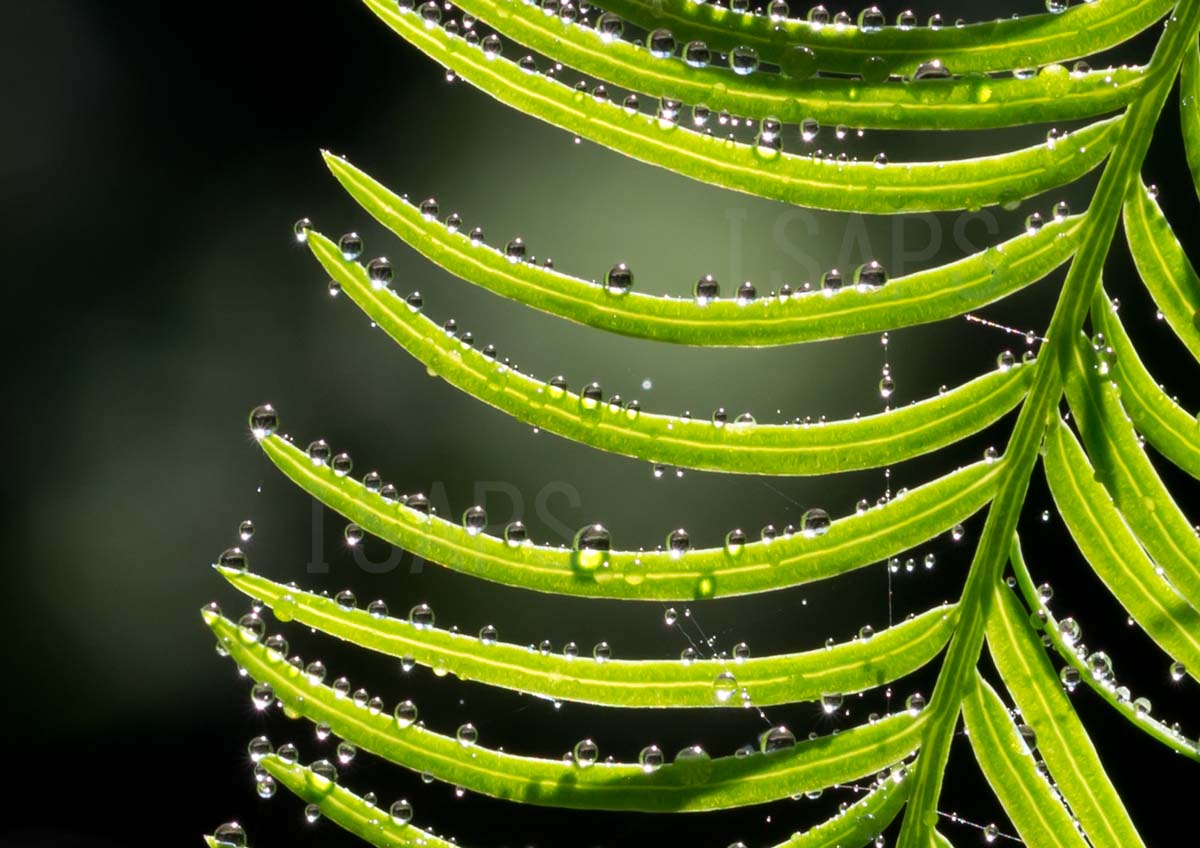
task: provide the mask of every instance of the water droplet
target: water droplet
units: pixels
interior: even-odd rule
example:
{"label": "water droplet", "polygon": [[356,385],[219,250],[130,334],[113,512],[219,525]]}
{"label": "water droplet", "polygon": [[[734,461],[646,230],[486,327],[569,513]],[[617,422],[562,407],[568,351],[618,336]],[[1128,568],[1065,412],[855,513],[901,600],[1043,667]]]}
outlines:
{"label": "water droplet", "polygon": [[[983,828],[983,833],[985,841],[989,843],[993,842],[999,837],[999,830],[996,824],[989,824]],[[1047,0],[1047,2],[1055,2],[1055,0]]]}
{"label": "water droplet", "polygon": [[767,754],[792,748],[796,745],[795,735],[785,726],[780,725],[771,728],[759,735],[759,749],[762,753]]}
{"label": "water droplet", "polygon": [[995,462],[998,458],[999,455],[997,449],[993,446],[988,446],[984,452],[984,461],[988,463]]}
{"label": "water droplet", "polygon": [[[805,45],[791,45],[784,52],[780,58],[780,66],[782,74],[797,80],[803,80],[812,77],[818,68],[818,58],[812,49]],[[779,0],[775,0],[770,6],[775,6]]]}
{"label": "water droplet", "polygon": [[394,276],[394,272],[390,261],[385,257],[376,257],[368,262],[366,267],[367,275],[373,289],[381,290],[390,286]]}
{"label": "water droplet", "polygon": [[608,554],[611,549],[611,534],[602,524],[592,524],[584,527],[575,534],[573,546],[575,552],[574,561],[581,570],[592,571],[607,563]]}
{"label": "water droplet", "polygon": [[481,506],[475,505],[470,507],[463,513],[462,520],[463,527],[469,535],[473,536],[477,535],[487,528],[488,520],[486,511]]}
{"label": "water droplet", "polygon": [[741,284],[738,289],[736,298],[739,305],[746,305],[755,301],[757,297],[756,287],[748,281]]}
{"label": "water droplet", "polygon": [[312,763],[309,768],[314,775],[331,783],[336,783],[338,776],[338,770],[331,762],[325,759],[321,759]]}
{"label": "water droplet", "polygon": [[669,29],[659,28],[650,32],[646,40],[646,45],[651,55],[657,58],[668,58],[674,55],[676,47],[675,38]]}
{"label": "water droplet", "polygon": [[822,289],[828,292],[834,292],[838,291],[842,288],[843,280],[841,272],[837,269],[831,269],[822,276]]}
{"label": "water droplet", "polygon": [[1112,679],[1113,675],[1113,664],[1111,659],[1104,651],[1095,651],[1087,657],[1087,665],[1093,677],[1100,682],[1106,682]]}
{"label": "water droplet", "polygon": [[347,765],[351,763],[357,754],[357,747],[351,743],[346,741],[340,741],[336,750],[336,755],[339,762],[343,765]]}
{"label": "water droplet", "polygon": [[245,830],[236,822],[228,822],[217,827],[213,834],[213,839],[219,848],[247,848],[247,836]]}
{"label": "water droplet", "polygon": [[1072,617],[1067,617],[1062,619],[1058,623],[1058,630],[1061,638],[1067,647],[1072,647],[1079,643],[1082,636],[1082,629],[1078,622]]}
{"label": "water droplet", "polygon": [[331,467],[335,475],[339,477],[345,477],[350,473],[353,467],[353,461],[349,454],[345,452],[341,452],[334,456],[331,462]]}
{"label": "water droplet", "polygon": [[618,263],[609,270],[605,277],[605,285],[608,292],[615,295],[621,295],[629,292],[633,284],[633,275],[625,263]]}
{"label": "water droplet", "polygon": [[735,677],[730,671],[722,671],[715,678],[713,684],[713,689],[714,697],[717,703],[728,703],[735,693],[738,685]]}
{"label": "water droplet", "polygon": [[878,6],[872,6],[863,10],[858,17],[858,26],[865,33],[873,33],[881,31],[885,23],[885,16]]}
{"label": "water droplet", "polygon": [[574,762],[581,767],[589,767],[595,764],[599,756],[599,750],[597,745],[592,739],[584,739],[575,744],[573,751]]}
{"label": "water droplet", "polygon": [[1078,685],[1081,679],[1081,675],[1077,668],[1071,665],[1065,665],[1060,670],[1060,681],[1067,692],[1073,692]]}
{"label": "water droplet", "polygon": [[710,275],[705,275],[696,282],[694,291],[696,303],[701,306],[707,305],[711,301],[719,297],[720,293],[719,283]]}
{"label": "water droplet", "polygon": [[355,232],[349,232],[342,235],[339,239],[338,244],[339,250],[346,261],[355,261],[362,255],[364,248],[363,240],[360,235]]}
{"label": "water droplet", "polygon": [[422,603],[411,607],[409,614],[409,620],[412,625],[418,629],[430,629],[434,627],[436,619],[433,609],[427,603]]}
{"label": "water droplet", "polygon": [[737,46],[730,51],[728,60],[730,69],[739,75],[748,75],[754,72],[759,67],[759,57],[757,52],[752,48],[744,46]]}
{"label": "water droplet", "polygon": [[478,740],[478,730],[472,723],[464,723],[457,728],[456,735],[457,740],[462,747],[469,747],[475,745]]}
{"label": "water droplet", "polygon": [[747,542],[747,537],[744,531],[739,528],[730,531],[726,534],[725,541],[725,549],[728,554],[732,555],[736,555],[741,553]]}
{"label": "water droplet", "polygon": [[907,697],[905,702],[906,710],[912,715],[918,715],[925,707],[927,702],[925,697],[920,692],[914,692]]}
{"label": "water droplet", "polygon": [[412,700],[404,700],[397,704],[394,712],[394,716],[397,724],[400,728],[408,728],[416,722],[419,714],[418,709]]}
{"label": "water droplet", "polygon": [[677,558],[686,553],[690,548],[690,537],[686,530],[681,528],[673,530],[669,533],[666,539],[666,547],[672,557]]}
{"label": "water droplet", "polygon": [[801,121],[800,127],[801,137],[804,142],[809,143],[813,142],[819,133],[820,125],[814,118],[806,118]]}
{"label": "water droplet", "polygon": [[293,228],[294,235],[297,242],[302,243],[306,242],[310,231],[313,229],[313,223],[309,218],[305,217],[296,221]]}
{"label": "water droplet", "polygon": [[263,439],[274,434],[279,427],[279,417],[272,405],[266,404],[256,407],[250,414],[250,429],[256,439]]}
{"label": "water droplet", "polygon": [[638,757],[639,764],[645,773],[652,773],[658,770],[664,764],[665,758],[662,750],[656,745],[648,745],[641,750]]}
{"label": "water droplet", "polygon": [[1055,14],[1063,13],[1068,8],[1069,0],[1045,0],[1045,6],[1048,12]]}
{"label": "water droplet", "polygon": [[257,710],[261,711],[265,710],[271,706],[275,699],[273,689],[269,683],[259,682],[252,687],[251,694],[251,700],[253,705]]}
{"label": "water droplet", "polygon": [[389,614],[389,608],[385,601],[381,599],[377,599],[370,602],[367,607],[367,611],[370,617],[377,620],[381,620],[387,618]]}
{"label": "water droplet", "polygon": [[671,627],[675,625],[678,619],[677,611],[672,606],[664,611],[664,622],[667,627]]}
{"label": "water droplet", "polygon": [[831,518],[823,508],[810,508],[803,513],[801,523],[802,532],[807,537],[812,537],[824,535],[831,525]]}
{"label": "water droplet", "polygon": [[938,58],[920,64],[913,73],[911,79],[915,81],[946,80],[951,78],[951,73]]}
{"label": "water droplet", "polygon": [[828,694],[823,694],[821,701],[823,711],[827,714],[832,714],[838,711],[841,707],[843,703],[843,695],[836,693],[830,693]]}
{"label": "water droplet", "polygon": [[528,539],[528,533],[524,524],[520,521],[513,521],[506,526],[504,532],[504,537],[507,544],[511,547],[517,547],[525,543]]}
{"label": "water droplet", "polygon": [[593,658],[598,663],[604,663],[611,659],[612,652],[611,647],[607,642],[602,641],[593,646]]}
{"label": "water droplet", "polygon": [[361,527],[352,523],[346,526],[344,530],[344,538],[348,545],[352,546],[356,546],[365,538],[365,533]]}
{"label": "water droplet", "polygon": [[1171,679],[1175,682],[1181,681],[1187,673],[1186,666],[1181,662],[1175,661],[1170,664],[1169,672]]}
{"label": "water droplet", "polygon": [[526,246],[522,238],[518,236],[506,243],[505,250],[505,256],[510,263],[515,264],[522,263],[525,259],[527,251]]}
{"label": "water droplet", "polygon": [[1015,356],[1011,351],[1006,350],[998,354],[996,361],[998,369],[1002,371],[1006,371],[1012,368],[1015,364]]}

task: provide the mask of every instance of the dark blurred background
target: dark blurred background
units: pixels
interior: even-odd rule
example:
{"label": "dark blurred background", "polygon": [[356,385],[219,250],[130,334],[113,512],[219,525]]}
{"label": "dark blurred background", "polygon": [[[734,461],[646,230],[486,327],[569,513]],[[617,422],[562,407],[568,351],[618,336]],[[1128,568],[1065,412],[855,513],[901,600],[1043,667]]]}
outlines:
{"label": "dark blurred background", "polygon": [[[1092,180],[1008,210],[897,221],[807,212],[701,185],[629,160],[509,111],[434,67],[351,0],[195,4],[42,0],[8,4],[0,32],[4,132],[0,139],[7,288],[9,443],[4,723],[9,777],[0,844],[16,846],[192,845],[226,819],[242,821],[254,846],[354,844],[332,825],[306,826],[294,797],[256,798],[244,746],[257,732],[297,741],[307,760],[333,753],[306,725],[255,713],[230,661],[217,658],[198,608],[214,598],[231,614],[247,606],[208,567],[248,517],[258,528],[249,550],[254,570],[314,588],[352,587],[363,601],[382,596],[397,613],[422,600],[468,633],[493,622],[507,641],[611,642],[618,657],[670,656],[705,635],[722,651],[745,639],[757,655],[807,648],[889,622],[906,614],[958,594],[982,520],[974,518],[962,543],[940,540],[911,553],[919,567],[891,575],[882,563],[835,581],[759,597],[677,605],[687,632],[664,626],[663,606],[537,596],[456,575],[374,542],[352,555],[340,538],[344,523],[299,494],[259,454],[244,425],[250,407],[271,400],[299,443],[321,436],[354,455],[357,474],[377,467],[403,491],[426,490],[444,515],[484,501],[495,529],[520,516],[538,540],[559,541],[584,522],[604,521],[620,547],[655,546],[672,527],[687,526],[696,546],[718,545],[729,527],[795,524],[809,505],[844,514],[885,488],[881,470],[810,481],[667,472],[538,433],[432,379],[343,298],[330,300],[323,275],[290,230],[306,214],[329,236],[357,228],[373,254],[393,259],[399,291],[421,290],[432,318],[451,317],[535,375],[564,372],[575,386],[593,379],[650,409],[708,415],[719,405],[767,421],[879,411],[880,338],[757,351],[683,349],[609,336],[508,303],[438,271],[368,220],[326,173],[317,150],[330,147],[413,198],[433,195],[498,244],[516,234],[566,272],[597,279],[617,260],[630,264],[640,289],[685,294],[701,273],[770,290],[876,257],[895,274],[945,262],[1020,231],[1026,215],[1064,199],[1083,210]],[[725,755],[766,727],[754,711],[666,714],[552,705],[346,650],[294,626],[281,627],[296,649],[394,701],[412,696],[430,727],[446,732],[473,720],[485,745],[556,757],[586,735],[625,761],[651,741],[671,752],[694,742]],[[470,846],[616,844],[769,845],[829,814],[849,791],[729,813],[659,818],[540,810],[455,793],[362,754],[342,773],[351,788],[414,801],[417,822]],[[1054,582],[1056,612],[1081,618],[1089,644],[1113,655],[1119,679],[1194,736],[1195,684],[1170,684],[1164,658],[1089,575],[1056,519],[1040,520],[1051,501],[1036,478],[1023,527],[1034,576]],[[1073,697],[1150,845],[1169,844],[1196,768],[1140,734],[1083,688]],[[902,405],[990,369],[1001,350],[1025,351],[1025,339],[958,320],[892,333],[888,353]],[[1118,243],[1108,266],[1108,287],[1153,371],[1189,409],[1200,405],[1193,361],[1160,323]],[[963,156],[1037,143],[1047,127],[946,138],[872,132],[840,142],[824,127],[817,146],[894,160]],[[1146,171],[1185,242],[1194,230],[1196,202],[1181,154],[1175,101],[1168,104]],[[849,715],[827,717],[812,703],[766,711],[801,734],[847,726],[934,682],[927,673],[847,701]],[[941,810],[1012,833],[960,739]],[[962,445],[893,469],[892,488],[920,484],[1004,442],[1009,420]],[[980,314],[1019,329],[1045,329],[1062,273]],[[1158,463],[1186,510],[1197,506],[1195,482]],[[973,3],[945,3],[915,11],[977,19]],[[945,831],[961,846],[983,841],[977,828],[947,821]],[[1143,38],[1112,59],[1144,59],[1152,42]]]}

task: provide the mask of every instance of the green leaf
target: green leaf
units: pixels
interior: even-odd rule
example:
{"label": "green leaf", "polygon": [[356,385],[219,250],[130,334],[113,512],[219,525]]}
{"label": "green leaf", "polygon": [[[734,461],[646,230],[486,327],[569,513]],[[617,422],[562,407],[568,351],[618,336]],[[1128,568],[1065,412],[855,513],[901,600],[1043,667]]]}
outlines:
{"label": "green leaf", "polygon": [[873,723],[804,742],[776,752],[669,763],[651,772],[636,763],[599,763],[587,767],[561,760],[510,755],[475,744],[466,747],[455,738],[435,733],[416,723],[402,728],[390,714],[361,707],[322,684],[311,682],[303,671],[257,642],[244,640],[236,624],[207,609],[204,618],[234,661],[255,681],[269,684],[286,712],[328,724],[334,734],[360,748],[409,769],[483,795],[535,805],[587,809],[657,812],[696,812],[764,803],[870,776],[914,753],[923,720],[906,712],[888,716]]}
{"label": "green leaf", "polygon": [[1131,189],[1124,208],[1125,231],[1131,252],[1140,275],[1167,323],[1200,362],[1200,330],[1197,326],[1197,317],[1200,313],[1200,279],[1154,198],[1142,183],[1137,182]]}
{"label": "green leaf", "polygon": [[1097,679],[1072,644],[1068,644],[1058,622],[1046,604],[1041,600],[1020,549],[1019,540],[1014,540],[1010,559],[1018,585],[1028,605],[1036,611],[1045,637],[1065,662],[1079,671],[1079,679],[1086,683],[1092,691],[1141,731],[1177,752],[1200,763],[1200,753],[1195,742],[1184,737],[1182,733],[1167,726],[1164,721],[1139,712],[1129,699],[1118,697],[1115,687]]}
{"label": "green leaf", "polygon": [[1063,689],[1029,621],[1029,617],[1011,591],[996,583],[987,627],[987,644],[1002,678],[1026,721],[1036,732],[1039,751],[1064,799],[1079,821],[1094,848],[1133,848],[1144,845],[1103,767],[1088,735]]}
{"label": "green leaf", "polygon": [[343,260],[334,243],[314,232],[308,235],[309,246],[333,279],[376,324],[435,375],[484,402],[528,424],[605,451],[688,468],[769,475],[810,475],[889,465],[953,443],[992,424],[1019,403],[1032,377],[1024,364],[993,372],[933,398],[875,415],[812,426],[792,424],[729,424],[719,427],[710,422],[649,413],[590,399],[535,379],[499,363],[451,336],[389,289],[375,290],[361,265]]}
{"label": "green leaf", "polygon": [[410,823],[401,824],[392,818],[389,811],[367,801],[343,787],[299,764],[289,764],[274,753],[262,758],[258,763],[282,786],[304,801],[318,806],[322,817],[378,848],[459,848],[458,843],[445,840]]}
{"label": "green leaf", "polygon": [[1115,371],[1121,390],[1121,401],[1140,434],[1165,457],[1194,477],[1200,478],[1200,425],[1196,416],[1191,415],[1167,395],[1146,369],[1110,301],[1100,292],[1093,303],[1091,313],[1094,326],[1104,334],[1115,354]]}
{"label": "green leaf", "polygon": [[427,28],[418,16],[384,0],[363,0],[383,20],[410,43],[475,87],[513,108],[629,156],[719,186],[814,208],[882,214],[922,211],[970,209],[1016,202],[1073,181],[1097,166],[1111,150],[1120,117],[1095,123],[1071,134],[1070,139],[993,156],[944,162],[892,163],[880,169],[871,162],[831,163],[708,136],[676,125],[662,125],[653,115],[629,114],[619,105],[571,88],[543,74],[529,74],[502,56],[488,59],[482,50],[436,27]]}
{"label": "green leaf", "polygon": [[[276,755],[268,755],[259,762],[280,784],[306,802],[319,805],[322,816],[378,848],[457,848],[458,843],[445,841],[411,824],[399,824],[382,810],[346,789],[315,774],[309,768],[296,764],[287,764]],[[905,800],[907,784],[888,779],[861,799],[832,818],[806,831],[797,833],[773,848],[847,848],[863,845],[874,838],[897,815]]]}
{"label": "green leaf", "polygon": [[943,605],[871,636],[811,651],[743,660],[699,659],[687,664],[678,660],[611,660],[602,664],[545,653],[520,645],[491,641],[414,624],[395,618],[378,618],[363,610],[343,610],[333,599],[281,585],[257,575],[222,567],[217,570],[241,591],[274,610],[277,618],[294,621],[365,648],[399,658],[409,658],[440,673],[554,699],[621,707],[675,708],[680,707],[745,707],[741,700],[714,696],[714,681],[719,673],[733,673],[739,690],[748,692],[753,704],[760,707],[819,699],[827,693],[856,693],[891,682],[922,667],[942,650],[955,624],[954,607]]}
{"label": "green leaf", "polygon": [[671,30],[680,44],[695,39],[705,41],[712,49],[726,52],[741,45],[756,49],[763,61],[788,67],[796,48],[808,46],[821,70],[848,74],[909,75],[932,58],[938,58],[954,73],[1035,68],[1096,53],[1119,44],[1153,24],[1171,9],[1174,0],[1098,0],[1073,6],[1060,14],[1036,14],[957,26],[901,28],[888,26],[877,32],[865,32],[853,26],[816,26],[795,18],[777,22],[766,15],[741,15],[721,5],[680,0],[606,0],[604,7],[648,31],[662,26]]}
{"label": "green leaf", "polygon": [[981,768],[1023,841],[1029,845],[1050,848],[1088,848],[1087,843],[1077,832],[1069,812],[1065,809],[1052,786],[1038,771],[1031,751],[1013,723],[1001,699],[988,683],[977,672],[974,686],[970,688],[963,703],[963,717],[972,748]]}
{"label": "green leaf", "polygon": [[1200,195],[1200,55],[1195,48],[1186,52],[1181,68],[1180,99],[1181,124],[1185,145],[1185,152],[1197,194]]}
{"label": "green leaf", "polygon": [[1092,568],[1130,615],[1149,636],[1172,657],[1188,666],[1189,674],[1200,679],[1200,616],[1156,570],[1155,565],[1146,555],[1096,475],[1086,455],[1065,423],[1050,427],[1046,438],[1045,471],[1052,494],[1069,531]]}
{"label": "green leaf", "polygon": [[1031,78],[993,78],[980,74],[958,79],[874,84],[853,79],[817,78],[799,81],[772,72],[738,76],[725,67],[692,68],[679,57],[656,58],[643,46],[619,39],[606,41],[596,29],[544,13],[538,5],[517,0],[462,0],[459,7],[502,35],[551,59],[612,84],[655,97],[705,104],[713,110],[761,119],[769,117],[796,125],[807,119],[866,128],[921,130],[980,129],[1092,117],[1124,107],[1138,93],[1144,69],[1136,67],[1073,73],[1061,65],[1050,65]]}
{"label": "green leaf", "polygon": [[1177,505],[1146,455],[1121,404],[1119,385],[1101,377],[1097,362],[1108,363],[1086,355],[1093,353],[1086,337],[1080,335],[1074,358],[1074,371],[1067,377],[1066,390],[1072,412],[1091,461],[1116,506],[1155,564],[1193,608],[1200,608],[1200,542],[1193,527]]}
{"label": "green leaf", "polygon": [[968,466],[865,512],[832,521],[825,533],[812,537],[799,533],[767,542],[755,541],[738,548],[694,549],[679,557],[665,551],[582,552],[529,544],[514,546],[486,533],[470,534],[459,524],[409,508],[366,491],[359,481],[337,475],[329,467],[313,463],[304,452],[276,435],[259,441],[265,453],[289,478],[319,501],[383,540],[459,572],[531,590],[583,596],[648,600],[673,600],[740,595],[773,590],[823,579],[878,562],[946,531],[982,507],[991,498],[1003,462],[983,462]]}
{"label": "green leaf", "polygon": [[634,291],[619,295],[611,293],[603,286],[530,263],[511,263],[501,251],[473,242],[465,233],[449,231],[444,224],[424,218],[419,209],[340,157],[325,153],[325,161],[339,181],[364,209],[426,258],[468,282],[558,316],[623,335],[691,345],[769,346],[871,333],[935,321],[962,314],[1005,297],[1042,278],[1063,263],[1073,252],[1081,218],[1053,221],[1031,236],[1026,234],[944,266],[892,279],[881,287],[846,286],[835,294],[819,290],[783,298],[763,297],[748,305],[729,298],[700,305],[693,298],[661,297]]}

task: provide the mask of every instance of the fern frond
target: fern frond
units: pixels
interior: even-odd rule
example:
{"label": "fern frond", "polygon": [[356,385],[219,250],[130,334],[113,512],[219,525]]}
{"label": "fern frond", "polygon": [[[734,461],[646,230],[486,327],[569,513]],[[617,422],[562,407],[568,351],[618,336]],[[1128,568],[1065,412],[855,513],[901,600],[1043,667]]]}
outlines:
{"label": "fern frond", "polygon": [[356,703],[330,687],[310,681],[302,671],[260,643],[243,640],[236,624],[207,609],[205,619],[232,659],[255,681],[268,684],[285,710],[329,726],[332,733],[358,747],[404,767],[479,794],[536,805],[584,809],[660,812],[697,812],[760,804],[858,779],[894,765],[914,753],[919,744],[922,715],[901,712],[849,730],[798,743],[789,748],[747,756],[681,757],[652,771],[637,763],[582,763],[512,755],[430,731],[416,723],[403,728],[392,716]]}
{"label": "fern frond", "polygon": [[1166,322],[1196,359],[1200,362],[1200,327],[1197,322],[1200,311],[1200,279],[1150,190],[1139,181],[1131,189],[1124,211],[1125,230],[1131,253],[1141,277]]}
{"label": "fern frond", "polygon": [[1196,440],[1197,417],[1190,414],[1176,403],[1150,375],[1125,330],[1113,305],[1101,291],[1092,306],[1091,315],[1096,329],[1104,334],[1114,353],[1114,370],[1121,389],[1121,401],[1137,429],[1159,452],[1193,477],[1200,478],[1200,441]]}
{"label": "fern frond", "polygon": [[282,616],[354,644],[398,658],[404,658],[461,678],[554,699],[612,706],[656,708],[743,707],[742,699],[714,697],[714,680],[722,673],[733,674],[739,692],[747,692],[754,706],[764,706],[817,700],[829,693],[851,694],[892,682],[924,666],[942,650],[955,624],[954,608],[945,604],[868,637],[800,653],[740,659],[609,660],[599,663],[513,644],[476,638],[339,606],[334,599],[277,584],[260,576],[227,568],[217,569],[234,586]]}
{"label": "fern frond", "polygon": [[963,719],[975,755],[989,783],[1026,845],[1048,848],[1088,848],[1088,844],[1075,828],[1071,816],[1050,784],[1037,770],[1030,744],[1018,731],[999,696],[977,672],[974,686],[968,692],[963,703]]}
{"label": "fern frond", "polygon": [[740,14],[720,5],[679,0],[605,0],[602,7],[649,31],[662,26],[671,30],[681,44],[692,39],[705,41],[711,49],[726,52],[742,45],[755,49],[763,61],[788,67],[790,50],[808,47],[821,70],[839,73],[910,76],[934,56],[958,74],[1039,67],[1092,54],[1120,44],[1155,23],[1176,4],[1171,0],[1105,0],[1074,6],[1059,14],[1044,13],[957,26],[900,28],[888,26],[871,33],[854,26],[815,25],[795,18],[778,21],[763,15]]}
{"label": "fern frond", "polygon": [[629,156],[714,185],[813,208],[881,214],[969,209],[1014,202],[1075,181],[1101,163],[1113,146],[1120,117],[1103,120],[1071,133],[1067,139],[993,156],[943,162],[891,163],[881,169],[871,162],[832,163],[700,134],[640,113],[628,114],[621,106],[574,89],[545,75],[527,73],[502,56],[493,57],[436,27],[427,28],[417,16],[383,0],[364,0],[368,6],[404,39],[472,85],[513,108]]}
{"label": "fern frond", "polygon": [[595,29],[547,15],[536,5],[515,0],[460,0],[456,6],[506,37],[551,59],[605,82],[658,98],[670,98],[748,117],[797,124],[809,119],[864,128],[920,130],[982,129],[1094,117],[1124,107],[1138,92],[1144,77],[1142,68],[1123,68],[1073,73],[1061,65],[1050,65],[1033,77],[995,79],[985,75],[900,83],[871,83],[847,79],[821,78],[797,81],[778,74],[757,73],[742,77],[725,68],[691,67],[677,56],[657,58],[642,46],[617,39],[607,40]]}
{"label": "fern frond", "polygon": [[[946,265],[891,279],[884,286],[857,285],[848,273],[845,287],[837,291],[823,290],[817,280],[812,291],[799,290],[788,297],[764,296],[749,304],[733,298],[708,300],[702,304],[691,298],[659,297],[635,291],[612,293],[606,287],[527,262],[512,262],[503,253],[424,217],[419,209],[341,158],[325,153],[326,163],[345,189],[370,214],[425,257],[467,281],[501,295],[569,320],[629,336],[697,346],[772,346],[880,332],[961,315],[1016,292],[1040,280],[1068,259],[1073,251],[1081,216],[1052,221],[1034,233],[1027,233]],[[314,248],[322,262],[328,254],[319,241]]]}
{"label": "fern frond", "polygon": [[1063,689],[1025,612],[1013,592],[997,582],[994,588],[987,628],[987,642],[990,653],[1005,684],[1026,722],[1036,733],[1039,753],[1044,760],[1059,791],[1076,817],[1094,848],[1133,848],[1144,845],[1122,801],[1102,765],[1092,742]]}
{"label": "fern frond", "polygon": [[[1092,568],[1143,631],[1174,659],[1186,664],[1192,677],[1200,680],[1200,616],[1159,573],[1131,531],[1125,519],[1113,504],[1106,489],[1095,478],[1095,472],[1085,453],[1065,423],[1061,421],[1047,432],[1044,465],[1050,490],[1069,531]],[[1108,672],[1100,669],[1092,671],[1107,676]]]}
{"label": "fern frond", "polygon": [[684,600],[764,592],[832,577],[879,561],[946,532],[984,506],[993,495],[1004,461],[980,462],[913,489],[883,505],[833,521],[822,535],[795,534],[770,541],[741,542],[735,547],[692,549],[681,555],[666,551],[611,551],[585,552],[528,544],[515,546],[487,533],[470,534],[463,526],[367,492],[361,483],[311,461],[305,453],[276,435],[259,441],[265,453],[291,480],[318,500],[377,537],[456,571],[521,588],[562,594],[641,600]]}

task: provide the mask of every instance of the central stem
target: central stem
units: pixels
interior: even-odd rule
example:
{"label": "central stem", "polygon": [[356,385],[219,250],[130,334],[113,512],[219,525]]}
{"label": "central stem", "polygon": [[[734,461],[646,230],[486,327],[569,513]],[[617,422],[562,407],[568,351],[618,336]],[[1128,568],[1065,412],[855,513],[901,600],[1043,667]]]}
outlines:
{"label": "central stem", "polygon": [[1186,49],[1194,49],[1200,22],[1200,0],[1182,0],[1167,23],[1148,68],[1149,81],[1143,95],[1128,107],[1114,150],[1106,165],[1088,212],[1077,250],[1052,317],[1031,390],[1022,407],[1006,452],[998,492],[989,510],[960,602],[960,623],[951,642],[928,708],[931,712],[923,738],[914,785],[900,835],[899,848],[929,848],[938,818],[936,806],[964,692],[977,665],[995,582],[999,581],[1047,424],[1056,416],[1075,335],[1081,329],[1113,238],[1123,202],[1138,175],[1160,113]]}

